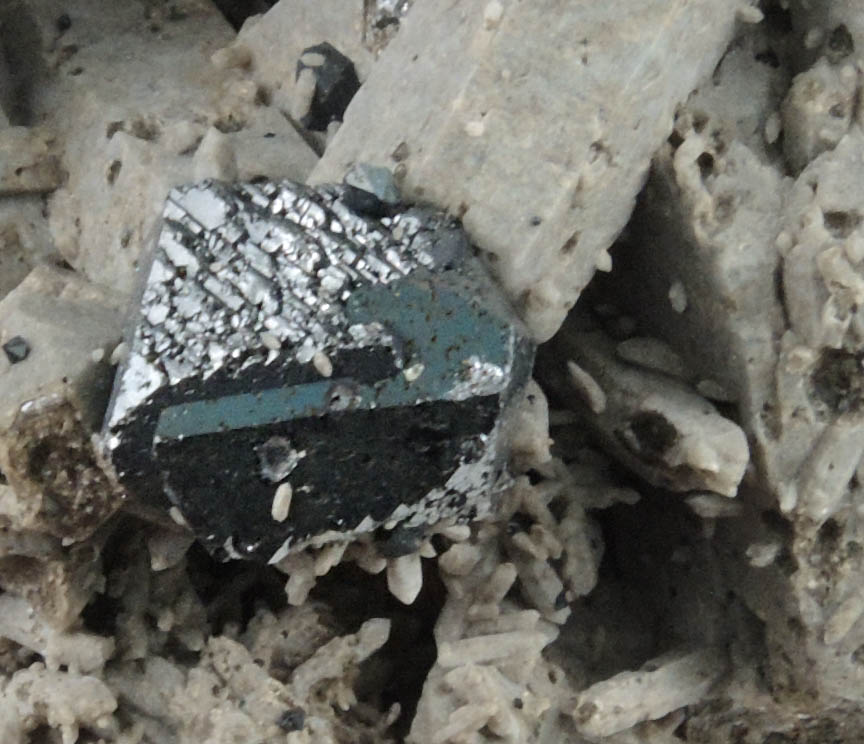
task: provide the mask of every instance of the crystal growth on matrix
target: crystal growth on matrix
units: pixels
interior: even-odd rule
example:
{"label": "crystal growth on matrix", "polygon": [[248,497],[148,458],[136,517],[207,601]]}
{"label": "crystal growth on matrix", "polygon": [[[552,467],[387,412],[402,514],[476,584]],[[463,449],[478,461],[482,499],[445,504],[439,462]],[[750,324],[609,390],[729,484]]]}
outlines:
{"label": "crystal growth on matrix", "polygon": [[105,445],[122,484],[134,497],[177,509],[209,551],[222,558],[246,558],[274,562],[295,549],[377,531],[383,524],[414,532],[444,519],[467,519],[486,512],[507,464],[505,442],[512,405],[530,374],[534,348],[526,332],[477,258],[458,222],[437,210],[400,206],[384,218],[355,213],[345,204],[343,186],[310,187],[289,182],[236,183],[205,182],[172,190],[165,205],[161,230],[147,274],[137,318],[126,340],[129,352],[118,373],[105,424]]}

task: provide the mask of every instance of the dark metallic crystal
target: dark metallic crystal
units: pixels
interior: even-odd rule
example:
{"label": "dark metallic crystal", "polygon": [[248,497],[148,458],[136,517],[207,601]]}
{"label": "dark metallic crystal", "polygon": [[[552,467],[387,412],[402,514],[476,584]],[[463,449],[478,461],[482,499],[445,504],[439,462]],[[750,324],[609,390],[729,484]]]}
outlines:
{"label": "dark metallic crystal", "polygon": [[[311,69],[315,77],[316,84],[314,94],[309,111],[301,120],[301,124],[308,129],[316,131],[325,131],[332,121],[341,121],[345,110],[360,86],[353,62],[329,43],[325,42],[304,49],[296,69],[298,79],[303,69]],[[321,64],[308,64],[303,60],[315,56],[321,56]]]}
{"label": "dark metallic crystal", "polygon": [[166,493],[204,544],[218,556],[276,561],[293,549],[379,530],[412,539],[394,541],[387,549],[400,555],[422,529],[442,519],[467,518],[487,511],[505,464],[504,442],[513,398],[529,376],[534,348],[506,301],[480,264],[458,222],[435,210],[414,207],[379,219],[357,214],[344,204],[344,186],[308,187],[288,182],[237,184],[209,182],[173,190],[165,207],[161,234],[147,275],[137,321],[128,338],[129,354],[119,373],[106,421],[106,444],[122,484],[135,495],[153,500]]}
{"label": "dark metallic crystal", "polygon": [[343,184],[343,202],[354,211],[363,214],[378,217],[388,216],[400,205],[401,199],[392,174],[387,168],[371,165],[367,163],[360,163],[353,166],[345,176]]}
{"label": "dark metallic crystal", "polygon": [[22,336],[15,336],[3,345],[2,347],[10,363],[15,364],[24,361],[29,355],[31,349],[29,344]]}

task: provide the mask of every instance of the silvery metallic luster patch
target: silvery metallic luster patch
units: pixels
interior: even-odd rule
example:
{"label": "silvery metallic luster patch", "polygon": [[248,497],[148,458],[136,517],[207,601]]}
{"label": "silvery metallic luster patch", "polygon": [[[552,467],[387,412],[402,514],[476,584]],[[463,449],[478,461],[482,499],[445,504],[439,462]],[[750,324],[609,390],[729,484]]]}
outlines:
{"label": "silvery metallic luster patch", "polygon": [[343,186],[310,187],[288,182],[223,183],[206,182],[173,190],[166,201],[160,233],[127,342],[130,351],[119,371],[105,423],[105,444],[123,484],[137,498],[177,507],[202,542],[217,556],[276,561],[293,549],[387,528],[415,531],[445,518],[469,518],[487,511],[505,468],[504,441],[511,401],[529,377],[534,348],[516,317],[476,257],[459,223],[444,214],[427,208],[390,209],[382,218],[351,211]]}

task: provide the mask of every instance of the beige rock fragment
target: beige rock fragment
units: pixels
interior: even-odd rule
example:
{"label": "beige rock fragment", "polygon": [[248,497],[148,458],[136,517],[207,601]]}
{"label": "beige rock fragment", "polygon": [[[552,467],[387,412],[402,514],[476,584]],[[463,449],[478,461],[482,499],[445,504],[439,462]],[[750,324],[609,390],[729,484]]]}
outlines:
{"label": "beige rock fragment", "polygon": [[[864,626],[856,616],[863,564],[858,554],[862,425],[860,421],[862,336],[858,302],[861,294],[861,181],[851,163],[861,162],[864,141],[856,124],[820,154],[809,150],[801,158],[803,169],[794,182],[766,163],[780,153],[746,138],[732,124],[736,110],[749,117],[751,105],[738,81],[720,76],[714,99],[724,105],[682,111],[675,129],[679,139],[661,149],[629,234],[651,236],[650,246],[631,242],[616,260],[617,281],[624,312],[650,307],[640,318],[647,331],[665,339],[703,379],[712,379],[730,394],[753,449],[752,467],[739,494],[743,514],[715,520],[713,541],[724,546],[721,559],[724,580],[766,627],[768,673],[775,696],[791,698],[806,689],[820,710],[862,694],[856,650],[864,644]],[[841,21],[860,38],[860,9],[843,3],[792,3],[795,13],[821,15],[826,38]],[[671,282],[684,281],[688,300],[684,313],[674,313],[665,300]],[[818,63],[813,69],[834,76],[845,62]],[[768,112],[776,106],[774,93],[756,106]]]}
{"label": "beige rock fragment", "polygon": [[40,197],[35,196],[4,197],[0,202],[0,300],[20,283],[34,267],[40,263],[51,263],[59,260],[59,256],[54,248],[47,221],[43,213],[43,205]]}
{"label": "beige rock fragment", "polygon": [[606,394],[598,382],[584,369],[573,360],[567,360],[567,369],[569,380],[575,389],[581,396],[592,412],[599,415],[605,411],[607,401]]}
{"label": "beige rock fragment", "polygon": [[46,193],[54,190],[62,183],[63,173],[57,151],[56,135],[48,131],[19,127],[0,128],[0,195],[32,193]]}
{"label": "beige rock fragment", "polygon": [[530,380],[525,387],[524,398],[515,414],[510,444],[512,466],[518,472],[524,472],[551,460],[550,446],[552,441],[549,437],[549,408],[545,395],[540,387],[534,380]]}
{"label": "beige rock fragment", "polygon": [[[222,743],[252,740],[261,744],[318,744],[348,744],[352,736],[371,741],[392,741],[385,731],[394,720],[393,712],[383,713],[357,702],[354,690],[360,664],[387,640],[390,621],[375,619],[365,622],[357,634],[339,637],[321,609],[310,604],[298,609],[290,608],[277,615],[261,610],[253,617],[241,640],[224,635],[210,637],[196,664],[190,665],[154,654],[139,662],[111,663],[105,678],[120,700],[124,719],[130,717],[144,728],[150,738],[163,744]],[[300,708],[305,714],[304,730],[288,734],[276,723],[285,712]],[[334,708],[348,715],[334,714]]]}
{"label": "beige rock fragment", "polygon": [[35,664],[27,669],[16,672],[0,694],[0,733],[4,744],[24,744],[31,739],[27,735],[42,725],[60,729],[63,744],[74,744],[78,741],[79,729],[84,726],[95,733],[114,738],[116,724],[112,715],[118,705],[115,697],[105,684],[96,677],[46,670],[42,664]]}
{"label": "beige rock fragment", "polygon": [[549,642],[544,633],[534,632],[515,631],[510,633],[503,633],[467,638],[459,641],[445,642],[439,646],[438,663],[448,668],[470,663],[482,663],[504,658],[522,651],[537,653]]}
{"label": "beige rock fragment", "polygon": [[814,444],[812,452],[799,471],[796,487],[798,496],[797,511],[819,525],[837,512],[846,495],[849,484],[855,474],[864,455],[864,425],[857,415],[840,415],[824,432]]}
{"label": "beige rock fragment", "polygon": [[[508,538],[497,531],[493,523],[485,523],[475,530],[470,543],[458,543],[451,548],[469,554],[473,568],[468,572],[441,573],[448,590],[448,598],[436,624],[435,635],[438,647],[438,660],[430,672],[407,740],[413,744],[426,744],[436,736],[451,742],[485,741],[487,730],[508,742],[526,744],[555,740],[558,716],[551,709],[557,699],[572,696],[573,692],[563,681],[561,690],[551,680],[562,680],[557,668],[547,663],[539,652],[558,636],[558,627],[541,619],[541,613],[504,597],[525,594],[511,590],[517,578],[517,567],[506,560],[505,548]],[[528,513],[518,489],[506,498],[497,519],[505,521],[519,508]],[[539,502],[530,507],[532,515],[542,515],[544,506]],[[558,526],[550,512],[534,526],[540,528],[545,519]]]}
{"label": "beige rock fragment", "polygon": [[194,537],[191,532],[156,528],[147,538],[147,546],[150,556],[150,566],[153,571],[162,571],[177,566],[183,559],[194,541]]}
{"label": "beige rock fragment", "polygon": [[298,606],[304,603],[315,583],[314,558],[306,551],[291,554],[275,565],[281,571],[290,575],[285,589],[289,603],[294,606]]}
{"label": "beige rock fragment", "polygon": [[[577,365],[604,391],[605,405],[602,409],[585,403],[584,396],[572,395],[563,370],[557,371],[556,391],[572,400],[577,409],[584,412],[586,421],[603,440],[608,450],[649,482],[677,491],[706,490],[729,496],[734,496],[749,459],[748,444],[743,431],[730,420],[722,417],[710,403],[683,384],[667,376],[631,366],[615,360],[613,344],[601,331],[580,331],[575,319],[559,333],[557,353],[567,358],[571,381],[573,365]],[[554,367],[546,372],[554,378],[556,373]],[[549,366],[556,363],[550,351]]]}
{"label": "beige rock fragment", "polygon": [[682,359],[670,346],[661,340],[649,337],[632,337],[618,343],[615,349],[616,355],[624,361],[675,377],[686,378],[686,369]]}
{"label": "beige rock fragment", "polygon": [[0,466],[8,479],[14,498],[5,504],[5,520],[17,529],[38,530],[72,542],[87,538],[121,505],[121,496],[91,442],[91,433],[99,428],[114,370],[104,361],[94,362],[90,351],[95,348],[113,346],[120,338],[123,315],[121,301],[109,291],[88,283],[76,274],[40,266],[0,303],[0,342],[20,335],[31,348],[26,359],[13,365],[4,357],[0,362]]}
{"label": "beige rock fragment", "polygon": [[211,55],[211,61],[218,69],[225,70],[236,68],[246,68],[252,63],[252,55],[250,50],[244,44],[236,42],[218,50]]}
{"label": "beige rock fragment", "polygon": [[[91,3],[76,9],[73,24],[63,36],[64,46],[75,45],[74,66],[81,74],[72,75],[64,68],[39,87],[34,103],[36,113],[56,125],[57,138],[63,147],[68,179],[50,198],[50,224],[57,248],[75,269],[127,296],[133,292],[138,264],[146,259],[166,195],[171,188],[204,175],[226,178],[276,177],[303,178],[315,161],[314,153],[279,112],[267,105],[269,99],[242,64],[212,64],[210,56],[233,43],[236,36],[214,4],[203,0],[185,0],[171,18],[150,21],[138,6],[116,3],[106,6]],[[32,6],[33,20],[49,49],[55,41],[57,10],[41,2]],[[195,155],[208,131],[201,152]]]}
{"label": "beige rock fragment", "polygon": [[407,555],[387,560],[387,585],[389,590],[397,599],[405,604],[412,604],[422,588],[423,581],[421,559],[417,552]]}
{"label": "beige rock fragment", "polygon": [[291,681],[291,688],[296,698],[301,699],[306,698],[314,686],[324,680],[337,679],[344,676],[346,667],[356,665],[367,658],[385,644],[389,636],[391,624],[388,619],[374,618],[363,623],[358,633],[337,638],[325,644],[294,671]]}
{"label": "beige rock fragment", "polygon": [[731,501],[727,498],[714,493],[707,492],[693,494],[685,499],[688,506],[699,516],[705,519],[727,518],[740,516],[743,511],[741,504],[736,501]]}
{"label": "beige rock fragment", "polygon": [[497,708],[493,703],[477,704],[469,703],[453,711],[448,718],[447,724],[433,734],[429,744],[445,744],[449,742],[459,741],[465,735],[476,731],[484,727],[491,717],[497,712]]}
{"label": "beige rock fragment", "polygon": [[0,585],[4,590],[25,600],[43,621],[60,630],[73,626],[78,621],[81,611],[103,585],[104,580],[99,552],[103,541],[101,535],[65,548],[59,540],[43,533],[31,533],[8,529],[0,557]]}
{"label": "beige rock fragment", "polygon": [[438,562],[440,568],[448,574],[456,576],[464,576],[468,574],[480,559],[480,551],[474,546],[468,543],[457,543],[440,556]]}
{"label": "beige rock fragment", "polygon": [[[338,626],[329,607],[311,599],[299,607],[289,607],[278,613],[261,610],[250,620],[242,639],[253,657],[261,659],[271,675],[279,679],[286,679],[289,672],[310,658],[316,650],[338,635]],[[285,630],[290,627],[290,633]]]}
{"label": "beige rock fragment", "polygon": [[[8,504],[5,519],[18,529],[35,529],[72,541],[88,537],[120,506],[121,498],[91,442],[91,432],[100,427],[113,371],[105,361],[94,362],[90,350],[118,343],[123,316],[118,298],[71,273],[40,266],[0,303],[0,339],[4,342],[15,336],[24,337],[31,349],[26,359],[12,366],[5,358],[0,361],[0,466],[8,479],[16,499]],[[67,474],[71,467],[77,475],[71,481]]]}
{"label": "beige rock fragment", "polygon": [[590,737],[608,736],[629,728],[642,721],[660,718],[675,710],[699,701],[725,671],[726,661],[719,652],[710,649],[660,658],[645,664],[641,671],[624,672],[593,685],[579,695],[573,713],[579,731]]}
{"label": "beige rock fragment", "polygon": [[49,669],[55,670],[63,666],[80,673],[90,673],[100,671],[114,652],[114,640],[81,631],[60,631],[46,624],[26,601],[8,594],[0,595],[0,635],[30,649],[41,655]]}
{"label": "beige rock fragment", "polygon": [[[339,180],[351,162],[361,160],[386,165],[396,151],[409,153],[399,161],[403,189],[409,198],[429,200],[459,215],[478,245],[495,256],[492,266],[538,339],[547,339],[555,332],[629,216],[652,154],[671,129],[673,109],[713,68],[731,37],[736,11],[734,4],[702,1],[679,6],[662,1],[643,3],[626,14],[607,4],[575,5],[563,10],[554,3],[501,2],[500,19],[489,25],[486,0],[453,5],[442,0],[418,0],[350,105],[343,124],[310,178],[315,182]],[[674,42],[677,63],[670,67],[665,52]],[[647,35],[657,44],[643,44]]]}
{"label": "beige rock fragment", "polygon": [[[702,133],[722,132],[723,141],[737,140],[764,159],[770,159],[766,145],[776,143],[781,124],[778,110],[788,89],[791,77],[786,65],[781,63],[784,48],[782,40],[773,35],[769,21],[752,25],[741,31],[730,45],[711,77],[704,80],[678,113],[677,127],[683,124],[695,126]],[[777,130],[772,136],[767,133],[773,128]],[[756,8],[751,7],[747,10],[759,12]]]}
{"label": "beige rock fragment", "polygon": [[214,127],[211,127],[204,136],[197,148],[193,157],[192,176],[193,181],[202,181],[208,179],[228,181],[233,181],[237,179],[238,172],[235,154],[230,143],[229,135],[223,133]]}
{"label": "beige rock fragment", "polygon": [[324,576],[334,567],[340,563],[348,546],[347,542],[326,545],[319,549],[315,558],[313,569],[316,577]]}
{"label": "beige rock fragment", "polygon": [[855,113],[856,97],[860,84],[860,73],[853,64],[833,65],[823,58],[812,67],[796,76],[781,109],[784,135],[783,150],[789,163],[797,173],[820,153],[834,148],[850,127]]}

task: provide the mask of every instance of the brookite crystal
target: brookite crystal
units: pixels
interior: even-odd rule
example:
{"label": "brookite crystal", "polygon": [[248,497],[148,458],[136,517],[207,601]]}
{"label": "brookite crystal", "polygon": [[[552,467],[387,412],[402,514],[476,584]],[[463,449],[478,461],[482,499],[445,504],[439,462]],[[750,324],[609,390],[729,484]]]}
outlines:
{"label": "brookite crystal", "polygon": [[345,206],[343,186],[308,187],[289,182],[203,183],[172,190],[165,206],[161,232],[146,278],[137,319],[127,339],[129,353],[119,372],[106,420],[105,442],[122,484],[135,496],[177,507],[198,537],[216,556],[277,561],[293,549],[380,529],[383,540],[450,518],[469,518],[486,510],[506,463],[505,442],[512,403],[529,377],[534,350],[522,327],[477,258],[459,224],[444,214],[424,207],[398,208],[383,218],[359,214]]}

